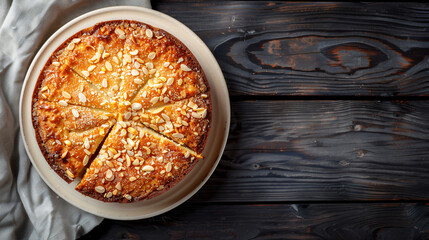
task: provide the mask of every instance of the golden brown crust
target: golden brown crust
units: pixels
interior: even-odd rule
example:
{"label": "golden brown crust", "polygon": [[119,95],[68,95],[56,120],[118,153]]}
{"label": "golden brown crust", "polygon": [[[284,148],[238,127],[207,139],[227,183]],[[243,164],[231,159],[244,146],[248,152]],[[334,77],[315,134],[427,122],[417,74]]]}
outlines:
{"label": "golden brown crust", "polygon": [[175,103],[153,108],[143,111],[139,113],[140,121],[146,126],[170,138],[180,144],[185,145],[198,153],[202,153],[207,135],[210,128],[209,122],[211,111],[211,104],[209,92],[176,102]]}
{"label": "golden brown crust", "polygon": [[33,105],[33,125],[35,126],[37,139],[43,154],[53,169],[64,179],[69,182],[79,176],[98,146],[102,141],[112,125],[114,121],[113,115],[104,111],[91,109],[84,107],[71,105],[63,106],[57,103],[40,100]]}
{"label": "golden brown crust", "polygon": [[169,185],[188,172],[188,169],[193,162],[198,160],[199,156],[179,146],[168,139],[150,130],[135,122],[118,122],[106,140],[98,156],[91,165],[82,180],[76,188],[78,190],[97,199],[108,201],[137,201],[146,197],[150,194],[164,189],[165,185]]}
{"label": "golden brown crust", "polygon": [[[84,173],[83,178],[75,189],[86,195],[104,201],[126,202],[152,198],[164,192],[179,182],[193,167],[200,159],[208,136],[212,111],[210,91],[207,80],[201,67],[185,45],[167,32],[142,23],[124,20],[99,23],[72,36],[56,50],[46,64],[39,77],[33,96],[33,124],[41,151],[50,165],[65,181],[69,182]],[[116,189],[120,181],[121,190]]]}

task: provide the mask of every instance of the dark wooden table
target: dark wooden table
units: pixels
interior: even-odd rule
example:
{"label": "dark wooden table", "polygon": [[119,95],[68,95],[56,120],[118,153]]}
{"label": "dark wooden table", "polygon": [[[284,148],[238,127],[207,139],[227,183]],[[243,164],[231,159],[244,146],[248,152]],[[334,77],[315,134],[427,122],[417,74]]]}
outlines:
{"label": "dark wooden table", "polygon": [[178,1],[153,1],[153,8],[177,19],[193,30],[209,47],[221,66],[229,89],[232,110],[231,129],[226,148],[219,165],[212,177],[194,197],[174,210],[153,218],[136,221],[105,220],[82,239],[345,239],[429,239],[429,5],[421,3],[341,3],[223,2],[213,1],[186,3]]}

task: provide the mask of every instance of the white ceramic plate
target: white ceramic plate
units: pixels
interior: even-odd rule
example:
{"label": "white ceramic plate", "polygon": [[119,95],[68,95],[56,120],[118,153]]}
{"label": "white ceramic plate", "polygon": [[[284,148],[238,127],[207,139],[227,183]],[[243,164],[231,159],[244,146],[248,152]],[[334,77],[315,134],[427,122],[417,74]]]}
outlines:
{"label": "white ceramic plate", "polygon": [[[144,8],[125,6],[100,9],[83,15],[66,24],[51,36],[38,52],[27,73],[21,94],[20,105],[20,125],[27,152],[34,166],[47,184],[54,191],[61,197],[73,205],[93,214],[107,218],[127,220],[147,218],[160,214],[172,209],[187,200],[200,189],[214,171],[224,150],[230,126],[230,106],[228,93],[225,81],[219,65],[210,51],[200,38],[183,24],[172,18],[159,12]],[[74,189],[76,182],[68,184],[51,169],[41,152],[36,140],[35,133],[32,123],[31,111],[32,97],[38,76],[52,53],[68,38],[81,30],[92,26],[100,22],[123,19],[139,21],[165,30],[183,42],[195,56],[206,74],[211,89],[212,103],[212,113],[211,128],[204,152],[203,151],[204,160],[200,161],[186,177],[174,187],[159,196],[149,200],[131,203],[106,203],[83,195]]]}

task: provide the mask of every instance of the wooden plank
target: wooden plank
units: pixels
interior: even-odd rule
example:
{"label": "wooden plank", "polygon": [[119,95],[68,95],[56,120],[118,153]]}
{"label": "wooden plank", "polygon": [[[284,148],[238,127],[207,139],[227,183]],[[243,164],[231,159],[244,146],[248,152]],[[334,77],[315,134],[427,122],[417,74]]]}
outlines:
{"label": "wooden plank", "polygon": [[189,204],[183,205],[169,212],[150,219],[135,221],[120,221],[106,220],[80,240],[89,239],[343,239],[347,240],[362,239],[429,239],[429,205],[421,203],[393,204],[392,203],[360,204],[287,204],[253,205],[197,205]]}
{"label": "wooden plank", "polygon": [[242,1],[238,2],[211,1],[187,3],[175,1],[154,2],[154,8],[179,20],[196,32],[214,53],[224,73],[231,95],[251,95],[318,96],[322,95],[337,96],[429,96],[429,65],[427,59],[429,52],[429,5],[420,3],[300,3],[255,1],[251,2]]}
{"label": "wooden plank", "polygon": [[231,129],[226,149],[219,165],[211,178],[195,197],[195,201],[229,202],[252,201],[262,202],[279,201],[332,201],[369,200],[429,200],[429,101],[394,102],[390,101],[244,101],[232,103],[232,116]]}

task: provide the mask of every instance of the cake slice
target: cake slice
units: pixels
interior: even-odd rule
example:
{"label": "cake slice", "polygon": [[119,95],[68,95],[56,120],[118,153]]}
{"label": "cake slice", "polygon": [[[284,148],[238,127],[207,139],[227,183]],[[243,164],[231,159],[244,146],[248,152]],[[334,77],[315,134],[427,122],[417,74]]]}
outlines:
{"label": "cake slice", "polygon": [[205,94],[202,94],[171,104],[146,110],[139,113],[140,121],[147,127],[149,127],[170,138],[181,145],[185,145],[194,151],[200,153],[203,151],[210,127],[209,124],[211,116],[211,107],[209,93]]}
{"label": "cake slice", "polygon": [[131,101],[142,87],[147,83],[148,79],[153,78],[161,67],[164,62],[160,56],[165,49],[163,45],[158,42],[153,32],[155,30],[147,25],[143,24],[133,24],[133,34],[127,34],[127,38],[124,47],[124,55],[122,65],[124,66],[122,76],[124,80],[121,83],[120,93],[119,93],[121,101]]}
{"label": "cake slice", "polygon": [[149,28],[147,26],[143,26],[140,32],[145,32],[134,37],[134,41],[127,41],[126,44],[132,50],[136,51],[138,57],[142,60],[140,66],[143,73],[148,73],[150,78],[144,86],[139,89],[138,93],[130,98],[130,101],[142,104],[143,108],[150,108],[165,103],[173,102],[188,98],[207,91],[208,85],[201,67],[193,56],[183,44],[175,38],[161,30]]}
{"label": "cake slice", "polygon": [[40,76],[40,80],[39,91],[34,91],[37,96],[33,99],[39,99],[57,102],[63,106],[70,104],[103,109],[113,112],[116,107],[102,92],[79,76],[66,65],[61,63],[55,57],[53,60],[45,67]]}
{"label": "cake slice", "polygon": [[132,101],[134,103],[140,103],[144,109],[154,107],[168,103],[183,100],[205,92],[208,90],[204,74],[199,68],[192,68],[192,63],[190,59],[186,61],[180,61],[181,57],[178,62],[171,63],[167,54],[164,55],[164,63],[161,68],[157,70],[154,78],[149,79],[146,85],[140,89],[136,96]]}
{"label": "cake slice", "polygon": [[119,89],[119,85],[121,81],[122,63],[122,56],[125,39],[125,27],[123,22],[110,22],[87,30],[76,36],[64,45],[63,50],[58,57],[61,62],[67,65],[71,68],[78,74],[96,86],[111,98],[114,98]]}
{"label": "cake slice", "polygon": [[146,198],[151,198],[165,191],[181,180],[191,169],[201,157],[192,151],[176,144],[170,140],[135,122],[118,122],[113,129],[104,143],[98,155],[87,170],[81,181],[76,187],[78,191],[93,198],[105,201],[117,201],[122,202],[137,201]]}
{"label": "cake slice", "polygon": [[43,154],[53,169],[65,180],[69,182],[79,176],[102,141],[113,125],[115,121],[113,114],[100,110],[79,106],[70,105],[64,106],[56,102],[51,102],[40,100],[33,105],[33,124],[36,130],[36,137]]}

